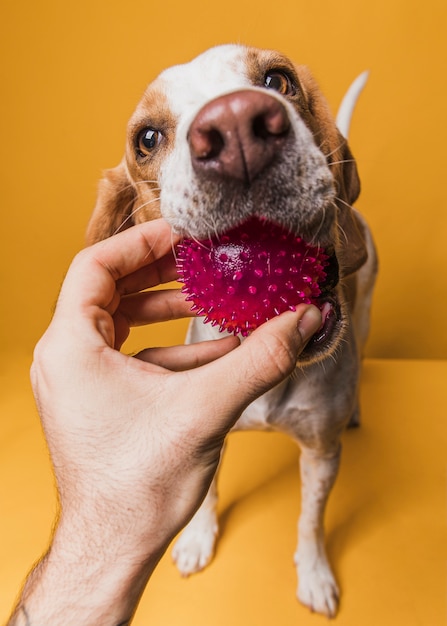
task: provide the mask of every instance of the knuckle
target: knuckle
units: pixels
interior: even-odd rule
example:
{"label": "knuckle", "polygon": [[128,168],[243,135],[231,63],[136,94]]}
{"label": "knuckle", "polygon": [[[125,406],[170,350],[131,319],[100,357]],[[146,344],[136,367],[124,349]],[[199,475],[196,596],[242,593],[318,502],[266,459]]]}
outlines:
{"label": "knuckle", "polygon": [[271,369],[276,371],[279,378],[283,378],[290,374],[296,365],[297,355],[295,347],[291,342],[277,335],[269,335],[264,341],[265,352],[270,361]]}

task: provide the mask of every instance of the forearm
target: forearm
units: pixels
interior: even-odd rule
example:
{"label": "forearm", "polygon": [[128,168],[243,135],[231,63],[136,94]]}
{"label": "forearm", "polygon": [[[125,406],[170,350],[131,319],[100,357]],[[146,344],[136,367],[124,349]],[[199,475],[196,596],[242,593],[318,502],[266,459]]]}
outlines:
{"label": "forearm", "polygon": [[139,559],[135,554],[127,555],[116,548],[117,543],[104,542],[98,552],[96,539],[86,536],[72,535],[68,528],[59,527],[55,534],[50,550],[29,575],[24,587],[18,604],[7,626],[80,626],[122,626],[130,623],[146,584],[162,553],[161,549],[148,556]]}

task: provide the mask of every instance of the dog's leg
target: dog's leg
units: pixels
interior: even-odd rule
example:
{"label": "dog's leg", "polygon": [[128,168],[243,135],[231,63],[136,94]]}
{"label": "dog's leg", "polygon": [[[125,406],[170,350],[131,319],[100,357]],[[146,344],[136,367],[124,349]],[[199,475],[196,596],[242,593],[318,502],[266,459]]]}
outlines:
{"label": "dog's leg", "polygon": [[184,529],[173,548],[172,555],[173,559],[176,564],[178,569],[183,576],[187,576],[201,570],[207,566],[212,559],[218,532],[218,525],[216,508],[217,506],[217,475],[213,481],[207,494],[201,506],[189,523]]}
{"label": "dog's leg", "polygon": [[324,543],[324,531],[323,520],[326,503],[337,474],[340,455],[340,447],[330,453],[317,452],[309,448],[302,446],[302,452],[300,460],[302,487],[302,508],[298,526],[298,546],[295,556],[295,562],[299,579],[297,594],[300,601],[314,611],[333,617],[337,612],[339,591],[327,558]]}

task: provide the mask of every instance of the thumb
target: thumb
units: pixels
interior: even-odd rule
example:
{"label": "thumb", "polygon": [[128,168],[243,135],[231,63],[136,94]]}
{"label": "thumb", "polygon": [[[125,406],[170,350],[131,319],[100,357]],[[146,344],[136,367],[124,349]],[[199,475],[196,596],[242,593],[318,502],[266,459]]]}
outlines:
{"label": "thumb", "polygon": [[[300,305],[295,312],[286,312],[263,324],[235,349],[221,358],[199,369],[203,378],[203,385],[210,385],[210,380],[217,381],[213,388],[214,400],[219,402],[222,417],[227,416],[229,421],[235,421],[246,406],[255,399],[290,375],[296,365],[297,358],[310,338],[320,328],[322,320],[320,312],[316,307],[309,305]],[[229,422],[228,429],[233,424]]]}

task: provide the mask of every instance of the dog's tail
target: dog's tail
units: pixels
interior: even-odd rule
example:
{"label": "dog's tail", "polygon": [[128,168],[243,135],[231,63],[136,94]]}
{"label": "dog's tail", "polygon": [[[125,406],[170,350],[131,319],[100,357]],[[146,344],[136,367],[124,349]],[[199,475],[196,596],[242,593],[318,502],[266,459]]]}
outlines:
{"label": "dog's tail", "polygon": [[368,79],[369,71],[365,71],[357,77],[350,86],[345,95],[340,105],[336,118],[336,123],[339,130],[344,137],[348,138],[351,121],[354,109],[357,101]]}

